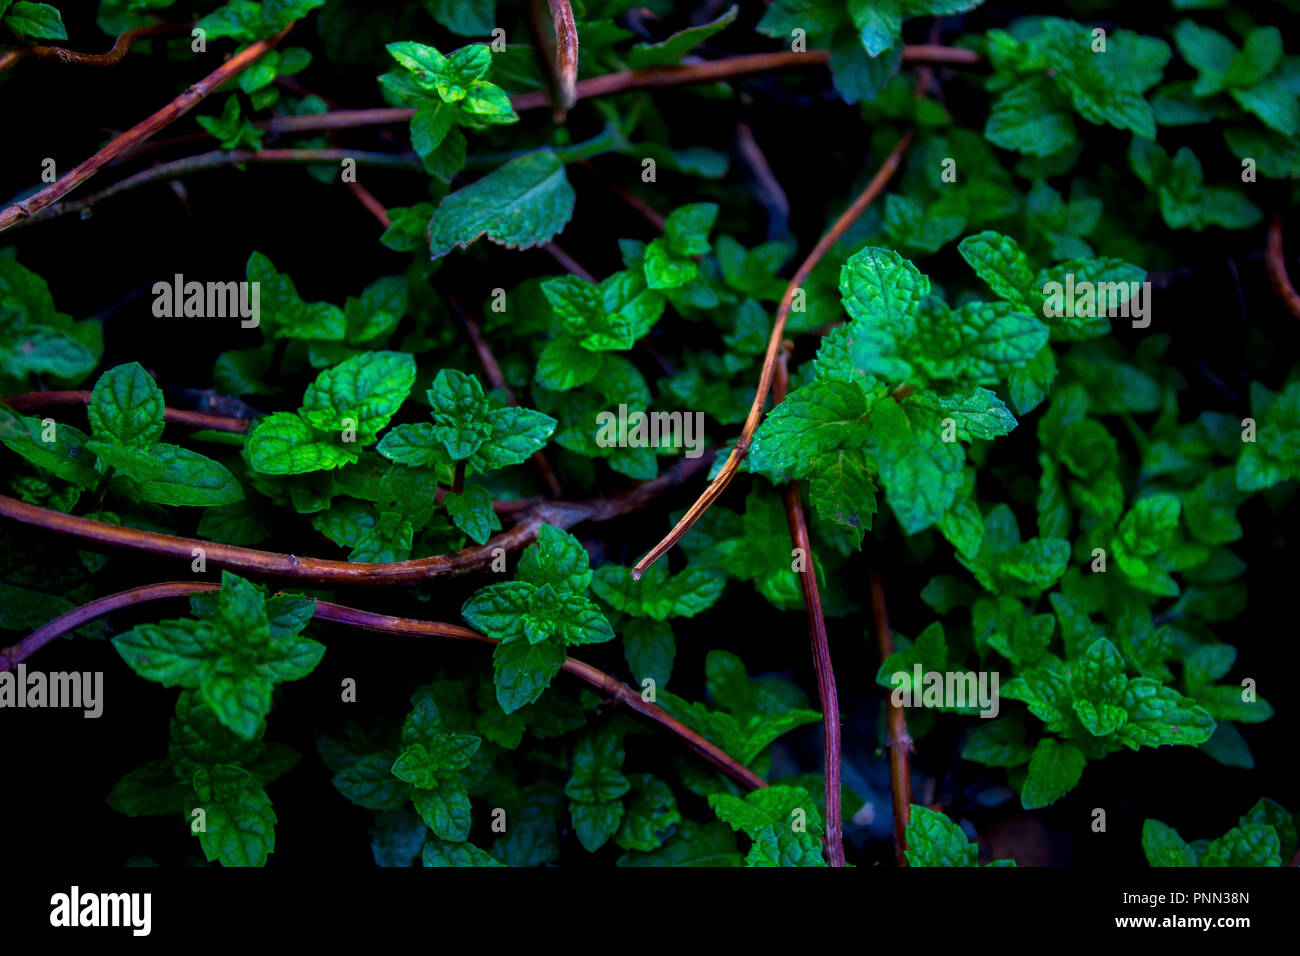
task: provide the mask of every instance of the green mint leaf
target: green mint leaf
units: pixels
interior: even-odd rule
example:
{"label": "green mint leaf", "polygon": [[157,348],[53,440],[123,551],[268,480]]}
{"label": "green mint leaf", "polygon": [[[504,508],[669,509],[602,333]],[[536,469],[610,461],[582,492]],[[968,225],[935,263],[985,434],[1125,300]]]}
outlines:
{"label": "green mint leaf", "polygon": [[734,5],[718,17],[708,22],[681,30],[659,43],[638,43],[627,54],[627,65],[633,69],[674,65],[678,64],[687,53],[734,22],[740,8]]}
{"label": "green mint leaf", "polygon": [[524,636],[524,617],[536,592],[536,587],[524,581],[512,581],[488,586],[477,591],[462,607],[462,614],[468,623],[487,634],[504,642],[516,640]]}
{"label": "green mint leaf", "polygon": [[749,470],[765,474],[778,484],[815,474],[820,459],[839,451],[860,449],[868,443],[872,433],[866,426],[869,404],[863,390],[851,384],[822,380],[815,380],[795,390],[766,416],[756,433],[749,453]]}
{"label": "green mint leaf", "polygon": [[1021,722],[1005,717],[1001,719],[981,723],[966,741],[961,752],[962,758],[993,767],[1016,767],[1028,762],[1032,754],[1032,749],[1024,739],[1025,729]]}
{"label": "green mint leaf", "polygon": [[1284,807],[1269,798],[1261,798],[1239,821],[1239,825],[1259,824],[1272,826],[1278,834],[1281,854],[1284,860],[1290,860],[1294,854],[1297,843],[1297,826],[1294,818]]}
{"label": "green mint leaf", "polygon": [[1243,866],[1278,867],[1283,865],[1278,834],[1274,827],[1263,824],[1248,824],[1234,828],[1221,837],[1211,842],[1201,858],[1201,867],[1239,867]]}
{"label": "green mint leaf", "polygon": [[692,617],[712,606],[722,594],[726,580],[725,574],[717,569],[689,568],[676,575],[669,575],[667,568],[659,564],[652,566],[637,583],[631,579],[631,568],[609,564],[597,569],[592,578],[591,586],[596,595],[617,610],[637,617],[647,617],[661,622],[672,617]]}
{"label": "green mint leaf", "polygon": [[795,831],[787,827],[772,825],[759,832],[746,858],[746,866],[781,867],[824,867],[828,865],[823,858],[820,841],[803,832]]}
{"label": "green mint leaf", "polygon": [[409,798],[408,785],[393,774],[394,757],[390,754],[373,754],[364,756],[334,775],[333,783],[342,795],[353,803],[370,810],[381,811],[393,810],[405,804]]}
{"label": "green mint leaf", "polygon": [[477,377],[454,370],[445,369],[439,372],[427,394],[432,410],[435,440],[441,442],[452,460],[462,460],[472,455],[492,432],[487,401]]}
{"label": "green mint leaf", "polygon": [[632,786],[632,798],[628,803],[619,829],[613,839],[623,850],[649,852],[659,848],[682,820],[671,786],[650,774],[629,774],[628,778]]}
{"label": "green mint leaf", "polygon": [[203,455],[178,446],[158,442],[148,453],[159,468],[159,475],[138,482],[138,493],[141,500],[172,506],[216,506],[232,504],[243,499],[243,490],[232,474],[221,464]]}
{"label": "green mint leaf", "polygon": [[868,246],[850,257],[841,270],[839,288],[844,306],[853,319],[851,357],[854,372],[877,376],[886,381],[897,381],[907,378],[911,364],[901,357],[902,344],[915,337],[920,304],[930,292],[930,281],[912,263],[893,251]]}
{"label": "green mint leaf", "polygon": [[1178,49],[1182,56],[1199,74],[1192,92],[1198,97],[1208,96],[1223,90],[1226,85],[1226,74],[1238,52],[1232,42],[1221,33],[1188,20],[1182,20],[1172,32]]}
{"label": "green mint leaf", "polygon": [[94,465],[95,455],[88,447],[88,437],[76,427],[60,424],[48,427],[41,419],[17,416],[5,406],[0,406],[0,440],[9,448],[33,464],[83,488],[91,488],[98,484],[100,476]]}
{"label": "green mint leaf", "polygon": [[469,458],[470,466],[475,473],[486,473],[522,463],[544,447],[558,425],[557,420],[536,410],[516,407],[492,408],[488,414],[489,434]]}
{"label": "green mint leaf", "polygon": [[906,856],[909,866],[930,867],[972,867],[978,864],[978,846],[968,838],[960,826],[948,819],[944,814],[913,804],[910,808],[910,820],[905,832]]}
{"label": "green mint leaf", "polygon": [[794,709],[778,715],[750,715],[739,728],[738,740],[729,748],[742,763],[751,764],[775,739],[796,728],[821,721],[822,716],[819,712],[805,709]]}
{"label": "green mint leaf", "polygon": [[1078,136],[1074,119],[1069,110],[1069,100],[1047,78],[1032,78],[1003,91],[994,102],[984,128],[985,137],[995,145],[1032,156],[1051,156],[1071,147],[1077,142]]}
{"label": "green mint leaf", "polygon": [[503,642],[494,649],[493,660],[497,701],[504,712],[509,714],[538,700],[563,665],[565,658],[563,647],[558,641],[548,641],[538,644],[517,640]]}
{"label": "green mint leaf", "polygon": [[264,866],[275,845],[275,826],[277,818],[267,793],[248,772],[234,765],[219,765],[214,767],[201,767],[194,773],[194,795],[198,806],[205,811],[206,828],[198,834],[205,857],[210,861],[218,860],[225,866]]}
{"label": "green mint leaf", "polygon": [[113,639],[114,646],[127,664],[141,676],[168,686],[198,687],[201,661],[216,642],[220,633],[219,628],[207,622],[181,619],[140,625]]}
{"label": "green mint leaf", "polygon": [[860,548],[865,532],[871,528],[873,517],[877,510],[876,487],[860,450],[839,450],[821,458],[811,477],[808,487],[809,501],[819,521],[831,523],[845,529],[855,547]]}
{"label": "green mint leaf", "polygon": [[4,25],[20,39],[35,40],[67,40],[68,36],[59,11],[53,5],[17,0],[4,16]]}
{"label": "green mint leaf", "polygon": [[763,789],[752,791],[742,798],[723,793],[709,795],[709,803],[720,820],[756,839],[760,833],[770,827],[789,830],[801,817],[807,836],[817,837],[825,830],[816,801],[803,788],[781,785],[777,785]]}
{"label": "green mint leaf", "polygon": [[483,850],[469,843],[454,843],[431,837],[423,846],[421,853],[422,865],[426,867],[500,867],[505,866]]}
{"label": "green mint leaf", "polygon": [[454,524],[468,535],[471,539],[480,544],[486,542],[493,532],[503,528],[493,509],[493,501],[489,492],[480,485],[468,485],[461,494],[449,493],[444,500],[444,504]]}
{"label": "green mint leaf", "polygon": [[565,787],[565,793],[572,801],[591,804],[617,800],[629,791],[631,785],[620,771],[625,756],[619,733],[607,727],[583,736],[574,747],[572,773]]}
{"label": "green mint leaf", "polygon": [[101,375],[95,386],[87,413],[94,438],[129,448],[149,449],[161,436],[164,426],[164,402],[161,390],[139,363],[133,362],[112,369]]}
{"label": "green mint leaf", "polygon": [[466,248],[485,233],[492,242],[512,248],[529,248],[551,241],[571,218],[575,195],[565,176],[563,165],[552,152],[539,151],[515,159],[474,183],[447,196],[439,205],[430,222],[428,232],[431,258],[440,258],[456,247]]}
{"label": "green mint leaf", "polygon": [[[1252,408],[1256,425],[1255,441],[1243,443],[1236,469],[1237,487],[1243,491],[1254,491],[1268,488],[1290,478],[1300,478],[1296,450],[1300,445],[1300,383],[1293,383],[1275,397],[1258,387],[1252,387]],[[1264,402],[1266,397],[1271,401],[1265,408]]]}
{"label": "green mint leaf", "polygon": [[1151,678],[1130,678],[1125,690],[1123,704],[1128,714],[1128,721],[1116,731],[1119,742],[1135,750],[1142,746],[1183,745],[1197,746],[1206,742],[1214,732],[1216,722],[1207,711],[1176,691]]}
{"label": "green mint leaf", "polygon": [[564,531],[549,525],[543,525],[539,528],[537,540],[523,552],[517,570],[518,578],[537,586],[549,584],[559,592],[583,592],[593,580],[589,556],[586,550],[576,538]]}
{"label": "green mint leaf", "polygon": [[575,833],[583,847],[589,852],[595,852],[617,833],[624,814],[624,807],[620,800],[589,803],[571,802],[570,809]]}
{"label": "green mint leaf", "polygon": [[468,838],[471,827],[471,808],[469,796],[463,784],[449,778],[435,779],[433,787],[413,787],[411,791],[412,801],[416,811],[437,837],[455,843],[463,842]]}
{"label": "green mint leaf", "polygon": [[901,402],[881,401],[872,408],[869,453],[877,463],[889,503],[905,533],[913,534],[939,521],[951,505],[960,486],[964,453],[959,443],[942,440],[942,416],[934,407],[909,398]]}
{"label": "green mint leaf", "polygon": [[1028,259],[1013,238],[991,231],[986,231],[961,240],[958,248],[962,256],[994,293],[1009,302],[1019,310],[1032,316],[1038,311],[1034,306],[1039,300],[1041,293],[1035,283]]}
{"label": "green mint leaf", "polygon": [[1078,747],[1068,743],[1061,743],[1050,737],[1044,737],[1037,745],[1030,760],[1028,773],[1021,791],[1021,804],[1026,809],[1037,809],[1051,805],[1071,790],[1078,783],[1086,763],[1086,757]]}
{"label": "green mint leaf", "polygon": [[491,33],[495,25],[495,10],[496,0],[426,0],[424,5],[434,19],[451,31],[462,36],[483,36]]}
{"label": "green mint leaf", "polygon": [[1155,819],[1146,819],[1142,829],[1142,845],[1149,865],[1153,867],[1194,867],[1199,865],[1196,855],[1175,829]]}
{"label": "green mint leaf", "polygon": [[735,867],[743,865],[743,859],[736,850],[736,839],[732,830],[720,821],[701,825],[685,819],[675,835],[671,837],[656,851],[649,853],[628,852],[618,859],[618,865],[629,867],[659,867],[670,866],[693,867]]}
{"label": "green mint leaf", "polygon": [[250,465],[257,472],[274,475],[293,475],[335,469],[357,461],[360,453],[346,446],[326,440],[297,414],[278,412],[261,421],[249,435],[246,447]]}
{"label": "green mint leaf", "polygon": [[435,468],[452,462],[445,445],[439,440],[437,426],[431,423],[399,424],[388,431],[375,448],[385,458],[398,463],[415,467],[428,467]]}
{"label": "green mint leaf", "polygon": [[665,687],[671,675],[676,652],[675,636],[670,625],[647,618],[634,618],[622,623],[620,633],[623,642],[625,659],[635,684],[639,685],[647,678],[653,679],[659,688]]}
{"label": "green mint leaf", "polygon": [[1129,717],[1122,703],[1127,685],[1122,655],[1110,641],[1100,637],[1088,647],[1083,656],[1075,662],[1071,682],[1074,709],[1082,724],[1095,736],[1103,736],[1117,730]]}
{"label": "green mint leaf", "polygon": [[106,798],[106,802],[116,811],[131,816],[174,814],[185,809],[185,803],[191,792],[190,787],[177,779],[171,759],[161,758],[147,763],[129,772],[116,783]]}
{"label": "green mint leaf", "polygon": [[319,431],[339,435],[342,441],[362,446],[373,443],[408,395],[415,379],[416,369],[413,357],[407,353],[378,351],[363,353],[321,373],[307,389],[299,413],[306,422]]}

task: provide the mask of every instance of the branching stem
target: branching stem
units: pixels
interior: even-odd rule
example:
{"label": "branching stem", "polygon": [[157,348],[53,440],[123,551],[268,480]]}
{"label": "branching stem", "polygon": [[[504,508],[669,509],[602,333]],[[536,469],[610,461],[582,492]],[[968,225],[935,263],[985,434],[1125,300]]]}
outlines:
{"label": "branching stem", "polygon": [[110,161],[132,149],[191,110],[227,81],[255,63],[269,52],[288,34],[294,24],[290,24],[273,37],[251,44],[162,108],[113,140],[106,146],[54,182],[27,199],[0,210],[0,231],[7,229],[20,219],[32,216],[54,203],[89,178]]}
{"label": "branching stem", "polygon": [[89,66],[112,66],[121,61],[134,43],[155,35],[186,30],[192,27],[193,23],[163,23],[144,26],[125,31],[117,37],[112,48],[104,54],[87,54],[61,47],[31,46],[0,53],[0,74],[5,72],[24,59],[53,59],[66,63]]}
{"label": "branching stem", "polygon": [[[839,704],[823,610],[821,605],[812,550],[798,482],[793,480],[786,488],[784,497],[792,544],[803,563],[799,578],[808,620],[812,653],[823,716],[824,734],[824,770],[827,855],[831,867],[843,867],[845,863],[842,831],[841,758],[842,749]],[[779,357],[773,395],[778,404],[784,400],[788,386],[787,358],[793,343],[786,341]]]}
{"label": "branching stem", "polygon": [[[585,681],[607,697],[617,700],[678,736],[698,754],[749,790],[768,786],[759,775],[653,703],[644,700],[637,691],[601,670],[567,656],[562,669]],[[91,621],[117,610],[156,600],[184,597],[191,593],[216,590],[220,586],[212,582],[162,582],[112,594],[77,608],[51,621],[14,646],[0,650],[0,672],[11,669],[53,640]],[[422,637],[440,637],[477,641],[493,645],[499,643],[496,639],[459,625],[380,614],[323,601],[317,601],[313,618],[380,633]]]}
{"label": "branching stem", "polygon": [[195,548],[202,549],[207,564],[244,573],[313,583],[376,586],[398,586],[419,584],[435,578],[463,575],[491,564],[497,547],[513,552],[533,543],[543,523],[566,530],[583,521],[603,521],[634,511],[702,468],[707,468],[713,456],[707,453],[696,459],[683,459],[655,479],[641,483],[622,494],[582,501],[541,500],[518,503],[517,524],[480,545],[472,546],[453,553],[390,563],[367,563],[304,557],[134,529],[43,508],[0,495],[0,516],[101,546],[127,549],[192,562]]}
{"label": "branching stem", "polygon": [[[910,786],[910,755],[914,749],[913,742],[908,734],[904,710],[889,700],[886,705],[896,856],[899,866],[906,866],[906,830],[910,820],[911,793]],[[883,584],[879,573],[873,569],[870,573],[870,587],[878,648],[882,663],[894,653],[894,644],[886,607]]]}
{"label": "branching stem", "polygon": [[774,375],[778,350],[781,343],[785,325],[795,297],[818,263],[881,192],[901,163],[902,156],[914,135],[910,128],[902,137],[865,189],[822,237],[797,270],[786,289],[777,311],[754,400],[739,437],[721,471],[667,536],[646,554],[632,569],[633,580],[638,580],[651,565],[670,550],[720,496],[734,477],[750,445],[761,418]]}

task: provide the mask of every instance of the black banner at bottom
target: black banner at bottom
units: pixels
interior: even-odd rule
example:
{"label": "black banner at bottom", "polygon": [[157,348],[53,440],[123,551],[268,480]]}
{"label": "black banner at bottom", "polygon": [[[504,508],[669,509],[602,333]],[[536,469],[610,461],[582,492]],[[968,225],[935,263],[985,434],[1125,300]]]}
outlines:
{"label": "black banner at bottom", "polygon": [[1198,934],[1221,941],[1260,931],[1277,934],[1293,926],[1300,895],[1300,869],[1153,870],[1133,871],[994,869],[854,869],[846,872],[749,870],[624,870],[613,875],[561,870],[378,870],[368,873],[281,870],[137,869],[90,872],[10,872],[2,923],[7,944],[51,934],[80,942],[156,940],[187,942],[282,940],[338,944],[344,937],[406,932],[433,942],[447,933],[478,935],[500,947],[513,937],[535,943],[540,933],[627,939],[671,933],[684,944],[694,932],[747,935],[785,924],[805,935],[829,917],[842,929],[844,918],[861,914],[860,938],[872,942],[924,938],[934,942],[1021,939],[1026,931],[1049,933],[1038,940]]}

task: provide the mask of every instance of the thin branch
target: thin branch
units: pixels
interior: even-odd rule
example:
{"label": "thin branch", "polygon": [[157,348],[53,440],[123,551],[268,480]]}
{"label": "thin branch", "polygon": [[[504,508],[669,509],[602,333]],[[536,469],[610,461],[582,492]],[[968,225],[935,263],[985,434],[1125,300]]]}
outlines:
{"label": "thin branch", "polygon": [[[485,374],[493,388],[504,391],[511,406],[519,406],[517,398],[508,384],[477,323],[464,310],[454,298],[448,299],[467,334]],[[563,489],[543,450],[539,450],[530,457],[554,497],[560,497],[563,493]],[[457,474],[463,482],[463,476],[458,470]]]}
{"label": "thin branch", "polygon": [[[910,754],[914,749],[913,742],[908,734],[904,709],[889,700],[886,704],[888,711],[887,722],[896,855],[899,866],[907,866],[906,854],[906,830],[910,820],[911,793],[910,780]],[[878,572],[873,569],[870,573],[870,587],[878,647],[882,665],[894,652],[894,644],[888,618],[882,581]]]}
{"label": "thin branch", "polygon": [[51,620],[11,647],[0,649],[0,672],[8,671],[54,640],[92,621],[120,609],[156,600],[185,597],[192,593],[219,589],[219,584],[208,582],[187,582],[178,581],[159,583],[118,592],[89,602]]}
{"label": "thin branch", "polygon": [[[709,83],[791,67],[824,66],[829,63],[829,50],[813,50],[802,53],[786,52],[751,54],[687,65],[647,68],[614,73],[579,81],[575,89],[576,99],[581,100],[639,89]],[[288,133],[406,123],[416,111],[409,108],[378,108],[373,109],[334,111],[309,115],[276,117],[255,124],[274,133]],[[964,49],[925,45],[904,47],[903,60],[907,62],[936,62],[971,65],[981,61],[978,53]],[[547,107],[551,102],[545,90],[513,95],[510,102],[517,112]]]}
{"label": "thin branch", "polygon": [[864,190],[824,235],[799,267],[784,293],[777,311],[754,400],[740,436],[720,472],[667,536],[644,556],[632,570],[633,579],[638,580],[651,565],[670,550],[725,490],[737,472],[740,464],[747,452],[759,423],[773,379],[777,356],[785,326],[795,295],[824,256],[881,192],[901,163],[902,156],[914,134],[910,128],[903,136]]}
{"label": "thin branch", "polygon": [[328,149],[311,149],[215,150],[155,165],[132,175],[92,195],[79,200],[55,203],[39,216],[20,224],[46,221],[91,207],[118,194],[155,182],[174,179],[198,171],[246,163],[336,163],[352,158],[357,164],[418,170],[421,166],[415,153],[391,153],[332,148]]}
{"label": "thin branch", "polygon": [[596,280],[593,274],[588,271],[566,251],[553,242],[548,242],[542,247],[555,261],[562,268],[589,283],[596,284]]}
{"label": "thin branch", "polygon": [[[749,789],[768,787],[765,780],[721,749],[653,703],[643,700],[638,692],[610,675],[586,663],[567,657],[561,668],[585,681],[610,698],[616,699],[678,736],[702,757]],[[50,621],[18,644],[0,651],[0,672],[9,670],[54,639],[113,611],[151,601],[183,597],[191,593],[217,590],[220,586],[213,582],[163,582],[132,589],[101,598]],[[316,601],[314,619],[381,633],[421,637],[442,637],[480,642],[495,645],[498,640],[462,626],[380,614],[323,601]]]}
{"label": "thin branch", "polygon": [[364,209],[373,215],[379,222],[385,230],[391,227],[392,223],[385,206],[363,185],[358,181],[353,180],[347,183],[348,188]]}
{"label": "thin branch", "polygon": [[537,500],[518,508],[518,524],[481,544],[449,554],[389,563],[364,563],[296,556],[129,528],[35,506],[6,496],[0,496],[0,516],[104,547],[121,548],[191,562],[194,548],[202,548],[208,565],[242,572],[305,582],[374,586],[399,586],[423,583],[435,578],[463,575],[491,564],[498,548],[513,552],[533,543],[543,523],[566,530],[584,521],[604,521],[636,510],[711,463],[712,455],[707,453],[696,459],[683,459],[652,481],[643,482],[618,495],[582,501]]}
{"label": "thin branch", "polygon": [[[74,405],[90,405],[93,392],[86,390],[35,392],[0,398],[0,402],[13,408],[21,414],[44,408]],[[244,433],[250,424],[246,419],[228,417],[201,412],[168,408],[164,412],[165,421],[186,426],[232,433]]]}
{"label": "thin branch", "polygon": [[[639,692],[599,669],[567,656],[561,668],[585,681],[609,698],[616,699],[630,708],[664,727],[682,739],[699,755],[749,789],[765,788],[769,785],[757,774],[698,733],[670,715],[659,706],[643,699]],[[420,636],[437,636],[473,640],[496,645],[497,640],[470,629],[455,625],[382,615],[318,601],[316,616],[321,619],[381,632]]]}
{"label": "thin branch", "polygon": [[[812,550],[798,482],[793,480],[785,490],[786,509],[792,544],[802,555],[803,570],[798,573],[808,619],[810,640],[823,716],[824,736],[824,789],[828,859],[831,867],[845,867],[842,826],[841,791],[841,731],[838,698],[823,610],[821,605]],[[774,393],[777,404],[784,400],[788,386],[787,357],[792,344],[786,340],[778,362]]]}
{"label": "thin branch", "polygon": [[1266,253],[1266,264],[1270,280],[1276,292],[1293,315],[1300,319],[1300,296],[1290,281],[1283,250],[1283,227],[1281,213],[1275,213],[1272,217],[1268,234]]}
{"label": "thin branch", "polygon": [[979,64],[983,58],[978,52],[973,50],[936,44],[904,45],[902,62],[963,65],[969,66]]}
{"label": "thin branch", "polygon": [[190,111],[224,83],[258,61],[275,47],[294,26],[292,22],[272,38],[256,42],[237,54],[162,108],[114,140],[66,174],[28,199],[14,204],[0,211],[0,231],[5,230],[21,219],[29,217],[51,205],[89,178],[110,161],[129,150]]}
{"label": "thin branch", "polygon": [[190,30],[192,23],[167,23],[144,26],[125,31],[117,37],[112,48],[104,54],[87,54],[61,47],[33,46],[13,50],[0,54],[0,75],[12,68],[22,59],[55,59],[61,62],[89,66],[112,66],[121,61],[134,43],[151,36],[177,31]]}
{"label": "thin branch", "polygon": [[756,187],[754,191],[755,196],[766,212],[769,222],[767,235],[769,240],[780,238],[789,234],[789,202],[785,193],[770,166],[750,127],[744,123],[738,123],[736,127],[737,151],[754,178]]}
{"label": "thin branch", "polygon": [[579,38],[570,0],[548,0],[555,38],[554,49],[553,76],[557,99],[555,113],[557,122],[563,122],[564,117],[577,101],[576,89],[578,66]]}
{"label": "thin branch", "polygon": [[662,232],[665,225],[666,218],[638,196],[606,175],[590,161],[585,161],[580,164],[589,172],[599,179],[632,209],[644,218],[658,232]]}

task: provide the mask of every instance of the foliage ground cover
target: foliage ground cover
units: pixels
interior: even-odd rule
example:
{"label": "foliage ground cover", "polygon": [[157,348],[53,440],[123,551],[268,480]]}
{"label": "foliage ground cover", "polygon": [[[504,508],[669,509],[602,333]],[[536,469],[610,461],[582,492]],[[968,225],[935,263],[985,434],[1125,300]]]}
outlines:
{"label": "foliage ground cover", "polygon": [[[774,0],[770,4],[319,0],[103,0],[90,12],[0,0],[0,97],[14,116],[0,219],[0,537],[0,706],[13,761],[50,794],[94,792],[102,861],[247,866],[329,859],[385,866],[943,866],[1016,865],[1287,866],[1296,859],[1289,543],[1300,469],[1300,299],[1293,286],[1300,145],[1300,50],[1293,49],[1296,0],[1020,3],[973,0]],[[101,672],[106,747],[89,755],[79,714],[61,763],[42,750],[55,719],[18,674]]]}

